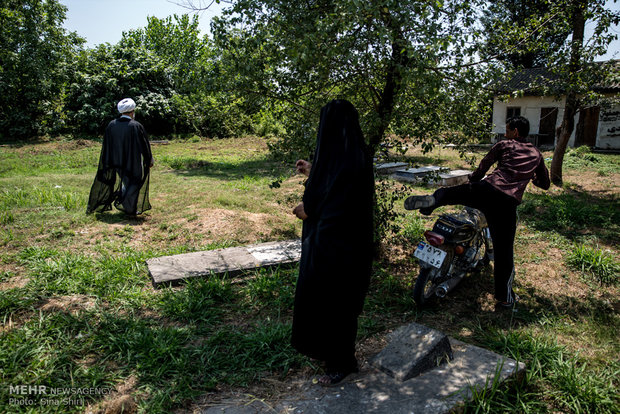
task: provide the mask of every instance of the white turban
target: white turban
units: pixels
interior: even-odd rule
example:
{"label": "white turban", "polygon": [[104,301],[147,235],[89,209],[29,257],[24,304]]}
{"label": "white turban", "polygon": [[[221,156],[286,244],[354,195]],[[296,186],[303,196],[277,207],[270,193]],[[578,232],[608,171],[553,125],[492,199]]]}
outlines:
{"label": "white turban", "polygon": [[130,98],[126,98],[118,102],[117,106],[119,113],[124,114],[122,113],[127,113],[132,111],[135,110],[136,106],[135,102]]}

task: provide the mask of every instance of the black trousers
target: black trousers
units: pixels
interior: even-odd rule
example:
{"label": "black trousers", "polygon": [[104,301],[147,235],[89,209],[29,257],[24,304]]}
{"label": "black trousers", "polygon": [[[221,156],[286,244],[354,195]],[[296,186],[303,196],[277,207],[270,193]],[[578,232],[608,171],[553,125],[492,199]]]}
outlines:
{"label": "black trousers", "polygon": [[126,176],[122,177],[122,184],[121,195],[118,203],[122,206],[122,210],[127,214],[137,214],[137,209],[138,199],[141,187],[141,183],[137,183],[133,180]]}
{"label": "black trousers", "polygon": [[471,183],[438,189],[434,194],[436,202],[435,207],[447,205],[463,205],[475,208],[483,212],[488,223],[494,248],[494,273],[495,297],[498,301],[513,302],[515,297],[512,287],[514,276],[514,240],[516,231],[517,211],[518,201],[495,188],[485,181]]}

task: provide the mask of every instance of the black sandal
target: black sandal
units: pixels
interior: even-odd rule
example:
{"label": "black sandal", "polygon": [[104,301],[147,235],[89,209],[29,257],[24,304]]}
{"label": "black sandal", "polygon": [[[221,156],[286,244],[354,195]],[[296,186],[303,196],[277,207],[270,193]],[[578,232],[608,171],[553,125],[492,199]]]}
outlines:
{"label": "black sandal", "polygon": [[329,372],[324,375],[318,379],[318,384],[322,386],[327,387],[338,385],[346,377],[351,373],[337,372]]}
{"label": "black sandal", "polygon": [[318,384],[325,387],[335,386],[342,382],[345,378],[351,374],[359,372],[358,368],[347,372],[343,371],[334,371],[326,372],[323,376],[318,379]]}

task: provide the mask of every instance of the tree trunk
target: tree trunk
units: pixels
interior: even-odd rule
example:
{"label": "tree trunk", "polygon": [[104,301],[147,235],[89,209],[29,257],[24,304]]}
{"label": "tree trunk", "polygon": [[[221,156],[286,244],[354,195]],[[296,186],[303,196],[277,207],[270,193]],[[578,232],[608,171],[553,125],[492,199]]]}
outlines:
{"label": "tree trunk", "polygon": [[369,143],[373,154],[376,152],[377,148],[384,138],[385,132],[391,121],[394,105],[395,97],[400,86],[401,78],[396,62],[391,61],[389,67],[381,97],[377,110],[378,119],[374,127],[369,132]]}
{"label": "tree trunk", "polygon": [[[569,86],[564,113],[563,120],[560,129],[560,135],[557,140],[551,165],[550,172],[550,176],[551,182],[557,186],[562,186],[563,182],[562,175],[562,168],[564,155],[571,135],[574,129],[574,119],[579,107],[579,102],[574,86]],[[571,53],[568,71],[568,76],[576,76],[580,69],[581,51],[583,46],[585,19],[584,12],[587,8],[588,0],[574,0],[572,3],[572,19],[573,31],[571,45]],[[576,84],[572,80],[571,85]]]}
{"label": "tree trunk", "polygon": [[387,68],[384,87],[377,108],[378,119],[369,132],[369,142],[373,156],[382,141],[386,131],[392,119],[395,102],[396,97],[402,88],[402,68],[409,64],[409,60],[406,53],[402,53],[407,44],[400,27],[395,24],[388,12],[382,13],[382,21],[388,27],[392,33],[391,58]]}

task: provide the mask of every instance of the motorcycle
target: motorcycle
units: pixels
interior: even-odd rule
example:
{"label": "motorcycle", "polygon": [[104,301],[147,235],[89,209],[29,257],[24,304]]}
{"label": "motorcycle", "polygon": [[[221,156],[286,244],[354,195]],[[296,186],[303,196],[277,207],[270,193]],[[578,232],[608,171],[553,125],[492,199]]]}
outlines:
{"label": "motorcycle", "polygon": [[414,253],[415,257],[419,259],[420,271],[413,290],[414,300],[418,306],[422,306],[435,299],[445,297],[468,273],[477,270],[493,261],[493,246],[488,226],[483,213],[476,209],[465,206],[460,212],[451,214],[443,214],[436,220],[431,231],[427,230],[424,234],[425,239],[419,243]]}

